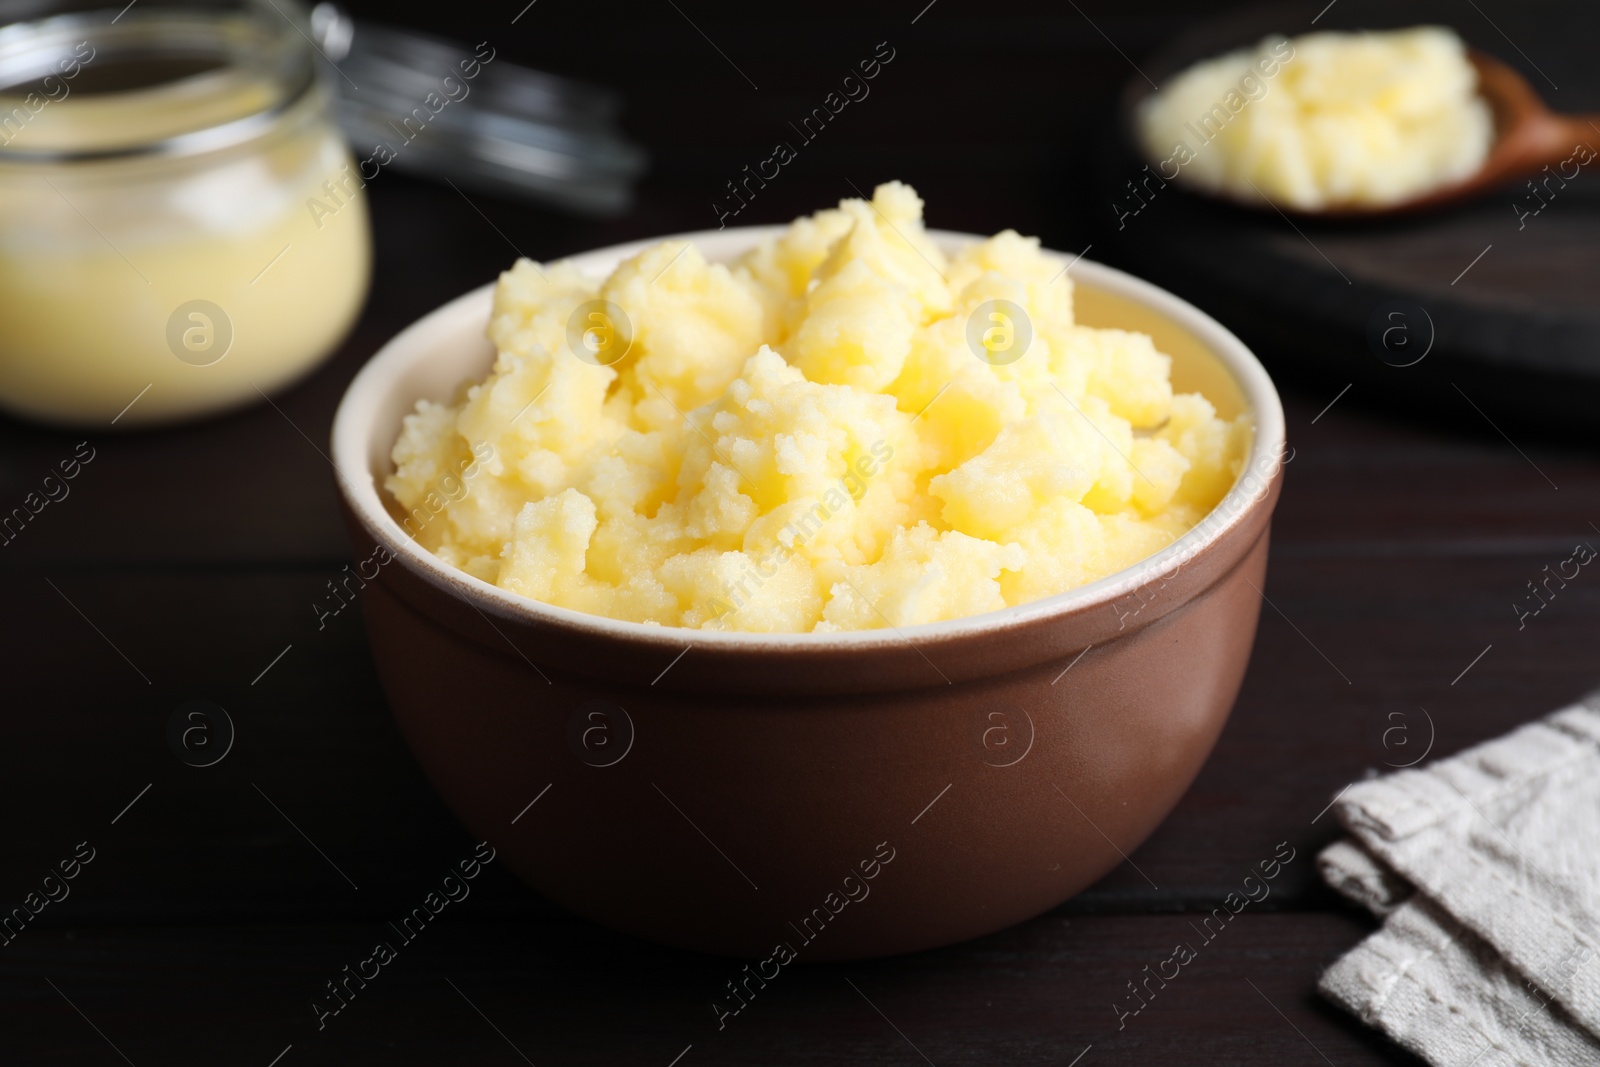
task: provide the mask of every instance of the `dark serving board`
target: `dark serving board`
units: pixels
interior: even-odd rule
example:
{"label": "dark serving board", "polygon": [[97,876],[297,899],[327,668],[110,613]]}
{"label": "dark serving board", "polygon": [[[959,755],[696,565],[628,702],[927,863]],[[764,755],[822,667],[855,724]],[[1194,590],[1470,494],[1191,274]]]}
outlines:
{"label": "dark serving board", "polygon": [[[1258,350],[1280,353],[1269,369],[1323,390],[1330,399],[1348,384],[1357,402],[1402,408],[1414,418],[1492,426],[1504,434],[1572,437],[1597,425],[1600,408],[1600,158],[1582,167],[1538,214],[1520,219],[1513,205],[1536,206],[1520,183],[1455,209],[1382,221],[1319,221],[1230,206],[1148,179],[1131,137],[1133,108],[1158,85],[1189,64],[1276,33],[1294,36],[1314,30],[1388,29],[1428,23],[1452,26],[1471,45],[1513,64],[1555,109],[1570,112],[1600,112],[1600,73],[1585,53],[1600,26],[1600,10],[1572,5],[1556,13],[1535,6],[1493,22],[1471,3],[1404,3],[1338,0],[1318,14],[1318,3],[1251,8],[1210,21],[1143,60],[1122,96],[1115,136],[1100,161],[1104,201],[1094,254],[1167,286],[1218,317]],[[1126,187],[1137,178],[1143,204]],[[1600,128],[1588,144],[1600,152]]]}

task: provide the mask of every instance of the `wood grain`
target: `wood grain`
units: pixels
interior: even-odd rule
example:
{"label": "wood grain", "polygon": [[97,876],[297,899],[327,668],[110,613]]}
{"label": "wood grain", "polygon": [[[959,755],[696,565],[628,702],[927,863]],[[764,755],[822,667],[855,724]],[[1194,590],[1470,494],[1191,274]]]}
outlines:
{"label": "wood grain", "polygon": [[[988,1063],[1066,1065],[1092,1045],[1091,1061],[1268,1065],[1321,1062],[1408,1065],[1418,1062],[1315,998],[1310,979],[1372,925],[1351,912],[1300,917],[1242,914],[1206,944],[1182,916],[1048,917],[954,948],[870,964],[790,966],[720,1030],[709,1002],[739,970],[728,961],[649,948],[567,918],[540,914],[517,924],[478,921],[465,912],[426,930],[319,1032],[311,1003],[329,980],[387,934],[383,923],[198,927],[163,930],[115,928],[42,936],[10,947],[16,973],[0,978],[0,1038],[18,1062],[118,1063],[84,1015],[133,1063],[192,1062],[268,1063],[288,1045],[299,1064],[473,1065],[560,1062],[576,1064],[669,1063],[688,1048],[682,1063],[800,1065]],[[1134,1004],[1126,985],[1172,952],[1173,942],[1194,942],[1198,957],[1136,1015],[1120,1018],[1112,1003]]]}

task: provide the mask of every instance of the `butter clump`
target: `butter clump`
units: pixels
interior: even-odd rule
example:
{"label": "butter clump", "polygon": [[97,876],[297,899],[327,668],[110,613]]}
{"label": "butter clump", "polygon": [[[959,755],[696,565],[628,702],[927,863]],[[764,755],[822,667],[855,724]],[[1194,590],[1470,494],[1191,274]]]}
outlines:
{"label": "butter clump", "polygon": [[1459,36],[1444,27],[1420,27],[1399,31],[1352,33],[1321,31],[1286,40],[1277,38],[1188,67],[1145,101],[1138,114],[1139,139],[1161,176],[1250,203],[1260,203],[1257,189],[1276,205],[1310,212],[1343,206],[1383,206],[1408,201],[1470,176],[1483,166],[1495,138],[1491,110],[1478,93],[1477,76]]}
{"label": "butter clump", "polygon": [[[593,614],[664,626],[770,632],[840,631],[920,624],[987,612],[1067,590],[1128,566],[1171,543],[1218,503],[1241,469],[1252,431],[1247,416],[1223,421],[1201,395],[1172,393],[1169,360],[1142,334],[1075,325],[1071,281],[1035,241],[1007,231],[947,258],[922,228],[922,202],[907,185],[885,183],[873,195],[799,220],[731,264],[708,263],[695,247],[665,241],[621,263],[606,280],[587,278],[566,262],[540,267],[521,259],[499,279],[487,332],[499,352],[490,374],[448,403],[423,401],[405,418],[386,485],[418,542],[444,560],[514,593]],[[993,301],[1009,301],[1025,317],[1032,344],[1011,362],[977,356],[968,323]],[[608,336],[626,350],[614,361],[573,352],[573,318],[605,300],[628,320]]]}

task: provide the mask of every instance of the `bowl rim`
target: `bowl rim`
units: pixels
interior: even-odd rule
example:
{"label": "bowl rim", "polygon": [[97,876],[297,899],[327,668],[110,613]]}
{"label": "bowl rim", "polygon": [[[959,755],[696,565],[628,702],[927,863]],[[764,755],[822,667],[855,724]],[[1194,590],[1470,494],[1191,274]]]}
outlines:
{"label": "bowl rim", "polygon": [[[491,585],[436,557],[407,535],[383,504],[376,475],[368,466],[377,412],[401,374],[422,357],[439,332],[479,304],[486,310],[497,281],[491,281],[445,303],[407,326],[385,343],[351,380],[337,408],[331,430],[331,459],[342,500],[368,536],[427,584],[499,619],[535,626],[548,625],[602,639],[677,650],[688,646],[732,652],[863,652],[963,639],[1107,606],[1144,585],[1155,576],[1174,572],[1221,540],[1267,500],[1281,472],[1286,432],[1281,400],[1264,366],[1239,338],[1209,315],[1156,285],[1082,256],[1044,248],[1077,283],[1140,303],[1190,333],[1217,359],[1239,388],[1254,425],[1250,450],[1228,493],[1190,529],[1161,551],[1086,585],[1026,603],[955,619],[900,627],[820,633],[723,631],[637,623],[556,606]],[[603,278],[618,262],[664,241],[690,241],[712,262],[724,262],[788,228],[782,224],[695,231],[632,241],[564,257],[586,274]],[[929,228],[926,232],[945,252],[988,239],[980,235]]]}

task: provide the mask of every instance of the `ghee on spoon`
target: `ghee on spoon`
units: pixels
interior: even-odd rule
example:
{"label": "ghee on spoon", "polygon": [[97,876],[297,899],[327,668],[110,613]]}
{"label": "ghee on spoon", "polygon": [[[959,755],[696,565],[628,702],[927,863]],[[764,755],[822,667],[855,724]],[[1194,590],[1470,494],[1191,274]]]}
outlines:
{"label": "ghee on spoon", "polygon": [[[1599,154],[1588,142],[1600,140],[1600,115],[1565,115],[1550,110],[1521,74],[1492,55],[1470,48],[1466,55],[1478,73],[1478,94],[1488,105],[1493,116],[1495,136],[1488,156],[1474,173],[1416,197],[1390,204],[1338,204],[1312,210],[1281,205],[1281,211],[1302,216],[1352,219],[1397,216],[1439,208],[1468,201],[1518,179],[1527,178],[1572,159],[1581,166]],[[1564,183],[1577,174],[1552,175]]]}

